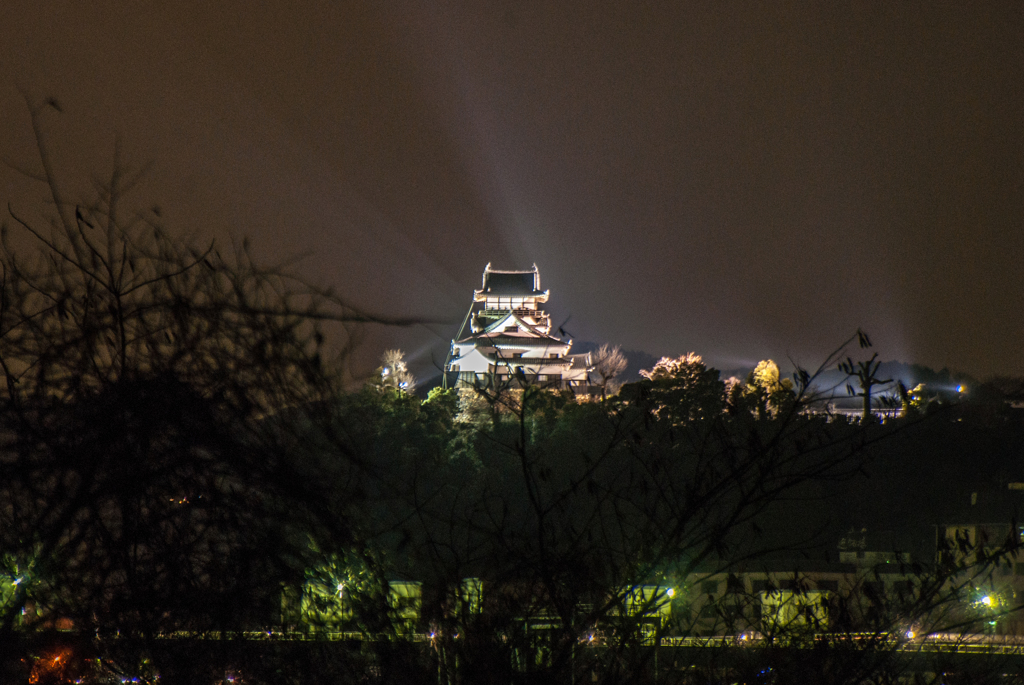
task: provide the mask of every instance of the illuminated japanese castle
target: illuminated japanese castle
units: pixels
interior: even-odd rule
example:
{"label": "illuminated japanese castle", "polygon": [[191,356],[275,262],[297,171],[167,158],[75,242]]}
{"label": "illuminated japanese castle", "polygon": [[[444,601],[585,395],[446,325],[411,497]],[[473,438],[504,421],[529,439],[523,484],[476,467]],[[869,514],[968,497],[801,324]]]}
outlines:
{"label": "illuminated japanese castle", "polygon": [[571,338],[565,341],[551,334],[550,315],[537,307],[548,301],[549,293],[540,289],[540,277],[536,265],[529,271],[496,271],[488,264],[484,270],[481,289],[474,291],[473,302],[459,333],[463,335],[469,322],[471,335],[452,341],[451,351],[446,367],[446,377],[456,377],[458,386],[484,385],[506,382],[513,384],[534,383],[548,387],[584,389],[588,384],[588,373],[592,368],[590,354],[569,354],[572,344]]}

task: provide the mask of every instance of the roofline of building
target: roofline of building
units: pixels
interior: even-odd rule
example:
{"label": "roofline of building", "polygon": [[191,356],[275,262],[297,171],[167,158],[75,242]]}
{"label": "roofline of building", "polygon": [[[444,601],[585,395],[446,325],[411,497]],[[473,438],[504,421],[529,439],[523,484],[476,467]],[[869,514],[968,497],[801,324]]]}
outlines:
{"label": "roofline of building", "polygon": [[532,298],[537,300],[542,303],[546,302],[550,292],[540,290],[540,281],[539,270],[536,264],[533,264],[532,269],[526,270],[505,270],[493,269],[488,261],[482,276],[481,289],[474,291],[474,302],[482,301],[489,297],[501,296],[501,293],[488,295],[485,291],[487,283],[487,274],[493,274],[521,275],[532,274],[534,278],[534,292],[529,295],[508,295],[508,297],[513,297]]}

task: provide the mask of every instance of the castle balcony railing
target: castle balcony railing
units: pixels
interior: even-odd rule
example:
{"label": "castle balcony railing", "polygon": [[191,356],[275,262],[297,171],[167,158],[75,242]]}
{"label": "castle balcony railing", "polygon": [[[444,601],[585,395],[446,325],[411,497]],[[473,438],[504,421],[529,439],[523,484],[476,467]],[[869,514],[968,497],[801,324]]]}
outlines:
{"label": "castle balcony railing", "polygon": [[508,313],[511,312],[518,315],[527,316],[535,316],[542,315],[546,317],[542,310],[535,308],[498,309],[492,308],[486,308],[478,311],[478,316],[483,316],[494,317],[503,316]]}

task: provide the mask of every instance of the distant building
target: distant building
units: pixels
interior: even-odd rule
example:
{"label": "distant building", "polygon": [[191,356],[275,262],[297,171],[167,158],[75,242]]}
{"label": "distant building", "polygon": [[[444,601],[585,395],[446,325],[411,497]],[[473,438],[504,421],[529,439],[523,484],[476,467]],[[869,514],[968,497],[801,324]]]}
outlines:
{"label": "distant building", "polygon": [[868,531],[865,527],[858,530],[852,529],[840,539],[838,546],[840,563],[849,564],[859,568],[875,568],[883,564],[907,564],[911,562],[911,553],[907,551],[912,544],[905,536],[891,530],[881,531]]}
{"label": "distant building", "polygon": [[[473,302],[457,338],[453,340],[446,368],[446,380],[453,379],[458,387],[537,384],[545,387],[581,389],[588,387],[588,373],[593,369],[590,354],[570,354],[572,340],[551,335],[551,321],[549,315],[537,306],[547,303],[549,292],[540,288],[540,279],[537,267],[524,271],[498,271],[488,264],[484,270],[481,289],[474,291]],[[469,323],[470,335],[461,337]]]}

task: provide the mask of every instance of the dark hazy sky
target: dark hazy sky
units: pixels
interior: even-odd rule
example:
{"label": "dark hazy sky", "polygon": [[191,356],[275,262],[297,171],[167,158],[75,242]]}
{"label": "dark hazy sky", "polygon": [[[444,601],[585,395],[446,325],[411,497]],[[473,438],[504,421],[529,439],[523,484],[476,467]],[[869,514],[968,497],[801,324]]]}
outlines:
{"label": "dark hazy sky", "polygon": [[[882,356],[979,374],[1024,374],[1024,7],[1023,2],[594,2],[320,2],[3,0],[0,4],[0,154],[21,164],[33,160],[28,116],[19,89],[60,100],[65,113],[47,117],[48,132],[69,182],[109,170],[116,135],[133,165],[152,164],[144,200],[162,205],[169,224],[194,235],[250,235],[266,260],[307,253],[300,270],[375,312],[452,321],[447,325],[370,335],[371,356],[395,343],[424,359],[442,357],[487,261],[504,268],[539,266],[554,314],[579,338],[671,355],[693,350],[726,369],[767,357],[813,363],[859,326],[870,332]],[[8,170],[0,171],[4,199],[30,203],[23,182]]]}

